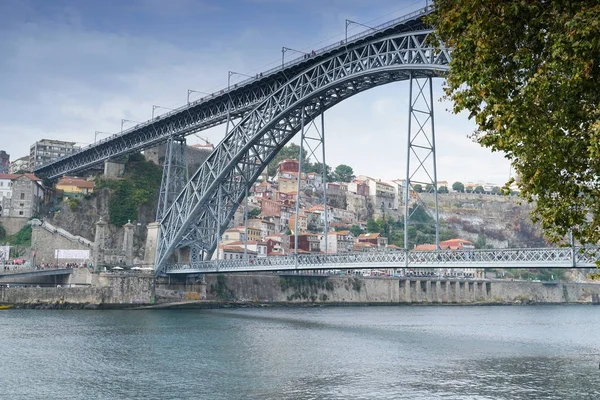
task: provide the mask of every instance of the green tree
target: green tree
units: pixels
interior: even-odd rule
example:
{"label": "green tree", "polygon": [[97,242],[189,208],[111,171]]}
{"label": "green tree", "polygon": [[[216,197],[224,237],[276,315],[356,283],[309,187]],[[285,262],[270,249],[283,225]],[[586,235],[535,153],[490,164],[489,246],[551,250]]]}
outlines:
{"label": "green tree", "polygon": [[248,219],[253,219],[257,218],[260,214],[261,213],[261,209],[259,208],[254,208],[256,209],[249,210],[248,213]]}
{"label": "green tree", "polygon": [[452,188],[454,191],[463,193],[465,189],[464,184],[461,182],[458,181],[453,183]]}
{"label": "green tree", "polygon": [[358,237],[362,232],[362,231],[359,225],[352,225],[350,229],[349,228],[350,232],[355,236],[353,237]]}
{"label": "green tree", "polygon": [[339,164],[336,168],[333,175],[336,181],[345,182],[350,182],[355,178],[353,169],[349,166],[344,164]]}
{"label": "green tree", "polygon": [[483,146],[505,154],[521,178],[518,183],[522,196],[532,203],[535,199],[534,220],[539,220],[550,240],[561,240],[571,229],[576,239],[584,243],[597,243],[600,239],[600,186],[596,184],[600,171],[600,94],[598,87],[600,79],[600,6],[597,0],[550,1],[538,0],[508,0],[489,2],[474,0],[435,0],[435,12],[429,19],[443,42],[454,50],[444,92],[454,103],[454,112],[467,111],[478,127],[472,137]]}
{"label": "green tree", "polygon": [[478,185],[474,190],[475,193],[484,193],[485,191],[483,187],[484,186]]}
{"label": "green tree", "polygon": [[428,193],[433,193],[434,191],[433,185],[431,184],[427,184],[425,188],[425,192]]}
{"label": "green tree", "polygon": [[491,193],[495,195],[499,195],[501,192],[501,188],[496,186],[495,185],[492,189]]}
{"label": "green tree", "polygon": [[413,190],[418,193],[424,192],[423,191],[423,189],[421,185],[420,184],[416,184],[414,185],[413,186]]}
{"label": "green tree", "polygon": [[380,228],[376,221],[372,218],[367,220],[367,232],[370,233],[378,233],[380,230]]}
{"label": "green tree", "polygon": [[0,226],[0,241],[5,239],[6,235],[6,231],[4,227],[3,227],[1,223]]}
{"label": "green tree", "polygon": [[446,194],[450,192],[449,191],[447,187],[445,186],[440,186],[438,189],[438,193]]}

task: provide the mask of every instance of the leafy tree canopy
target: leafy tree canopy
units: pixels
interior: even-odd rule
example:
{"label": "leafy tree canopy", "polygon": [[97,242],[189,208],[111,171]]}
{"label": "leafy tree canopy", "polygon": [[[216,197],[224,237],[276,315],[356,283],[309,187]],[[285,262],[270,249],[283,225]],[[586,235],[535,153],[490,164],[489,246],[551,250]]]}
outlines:
{"label": "leafy tree canopy", "polygon": [[334,176],[335,180],[342,182],[350,182],[355,178],[353,169],[349,166],[344,164],[339,164],[336,168],[334,172]]}
{"label": "leafy tree canopy", "polygon": [[444,42],[453,49],[445,90],[447,97],[454,102],[454,112],[467,111],[479,128],[473,136],[480,144],[494,151],[503,151],[520,177],[518,184],[525,199],[536,202],[534,213],[551,240],[560,240],[572,229],[576,240],[597,243],[600,239],[600,184],[600,91],[597,86],[600,79],[600,3],[596,0],[551,1],[537,0],[508,0],[489,2],[474,0],[435,0],[435,12],[429,19]]}
{"label": "leafy tree canopy", "polygon": [[463,183],[458,181],[453,183],[452,188],[454,191],[461,192],[461,193],[465,191],[464,190],[465,188]]}

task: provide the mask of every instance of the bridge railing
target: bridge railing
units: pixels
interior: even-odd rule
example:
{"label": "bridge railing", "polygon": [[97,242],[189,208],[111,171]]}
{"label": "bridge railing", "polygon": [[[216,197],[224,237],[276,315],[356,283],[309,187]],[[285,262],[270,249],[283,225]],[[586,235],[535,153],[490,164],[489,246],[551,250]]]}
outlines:
{"label": "bridge railing", "polygon": [[[217,90],[197,100],[193,101],[146,121],[141,122],[134,126],[115,134],[101,139],[92,144],[80,148],[76,151],[61,157],[49,163],[39,166],[41,168],[47,165],[61,161],[86,150],[130,133],[142,128],[152,125],[156,121],[161,120],[180,113],[203,102],[209,101],[217,96],[229,93],[231,91],[252,82],[278,72],[286,68],[299,64],[305,60],[304,56],[300,56],[289,61],[283,64],[257,74],[253,77],[243,80],[232,86]],[[399,17],[358,33],[347,38],[340,42],[336,42],[314,51],[314,55],[318,55],[346,44],[381,31],[393,26],[429,13],[433,9],[433,5],[430,5]]]}
{"label": "bridge railing", "polygon": [[216,272],[252,270],[276,270],[280,267],[287,269],[306,269],[368,268],[389,267],[395,268],[410,267],[427,267],[438,268],[464,266],[475,268],[486,266],[510,267],[514,266],[549,267],[559,267],[563,268],[572,266],[587,267],[593,266],[597,259],[596,250],[592,248],[572,248],[564,247],[560,248],[493,249],[446,250],[428,251],[398,251],[388,250],[364,252],[351,252],[326,255],[322,254],[305,254],[247,259],[217,260],[178,264],[171,264],[167,266],[166,272],[205,271]]}

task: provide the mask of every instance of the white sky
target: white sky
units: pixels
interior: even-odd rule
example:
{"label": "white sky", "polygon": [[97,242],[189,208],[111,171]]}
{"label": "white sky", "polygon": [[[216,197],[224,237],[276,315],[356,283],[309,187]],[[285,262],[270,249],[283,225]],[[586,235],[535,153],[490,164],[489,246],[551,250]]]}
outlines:
{"label": "white sky", "polygon": [[[43,138],[73,141],[83,145],[93,142],[95,131],[117,133],[120,129],[121,119],[140,121],[150,118],[153,104],[175,109],[186,102],[187,89],[209,92],[226,87],[228,70],[254,74],[281,63],[281,46],[311,51],[344,38],[345,19],[376,25],[424,6],[426,1],[370,0],[307,0],[302,2],[281,0],[223,0],[217,3],[199,0],[132,0],[125,2],[110,0],[101,2],[89,0],[3,0],[0,5],[0,50],[4,56],[0,60],[0,148],[8,152],[12,160],[28,154],[30,145]],[[343,102],[326,113],[327,163],[333,167],[342,163],[352,166],[356,174],[367,175],[386,180],[405,177],[406,163],[408,82],[400,82],[367,91]],[[438,180],[485,181],[501,185],[509,178],[509,162],[501,155],[482,148],[467,138],[475,126],[463,115],[454,115],[448,111],[450,104],[437,101],[435,105],[438,161]],[[225,126],[199,133],[217,144],[224,134]],[[434,97],[440,98],[443,79],[436,79]],[[358,33],[362,28],[354,24],[349,26],[349,34]],[[192,144],[201,141],[190,135],[187,140]]]}

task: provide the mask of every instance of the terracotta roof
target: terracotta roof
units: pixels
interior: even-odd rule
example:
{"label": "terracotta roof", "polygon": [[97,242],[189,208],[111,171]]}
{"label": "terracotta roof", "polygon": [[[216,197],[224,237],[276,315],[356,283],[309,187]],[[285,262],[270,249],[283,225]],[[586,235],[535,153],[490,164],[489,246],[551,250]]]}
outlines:
{"label": "terracotta roof", "polygon": [[66,176],[62,178],[57,182],[57,185],[68,185],[75,186],[79,188],[94,188],[96,184],[92,181],[88,181],[84,179],[76,177],[70,177]]}
{"label": "terracotta roof", "polygon": [[368,233],[364,234],[360,234],[358,238],[361,239],[373,239],[381,236],[381,234],[379,233]]}
{"label": "terracotta roof", "polygon": [[420,244],[415,247],[414,250],[419,251],[431,251],[436,250],[436,245],[434,244]]}
{"label": "terracotta roof", "polygon": [[364,242],[360,243],[354,243],[353,249],[354,247],[355,251],[356,249],[365,248],[372,248],[376,247],[376,245],[372,243]]}
{"label": "terracotta roof", "polygon": [[30,173],[26,173],[24,174],[0,174],[0,179],[6,179],[13,180],[17,179],[21,177],[26,177],[31,180],[36,181],[40,181],[42,180],[34,175],[35,174]]}
{"label": "terracotta roof", "polygon": [[[224,251],[238,253],[244,253],[245,249],[236,245],[221,245],[218,247]],[[257,254],[256,251],[250,250],[248,248],[247,253],[250,254]]]}
{"label": "terracotta roof", "polygon": [[327,233],[330,235],[348,235],[352,233],[348,230],[343,230],[345,231],[333,231]]}
{"label": "terracotta roof", "polygon": [[460,245],[464,244],[469,245],[473,245],[473,242],[472,242],[468,240],[457,238],[453,238],[455,239],[451,239],[444,241],[440,242],[440,247],[442,244],[445,245],[449,246],[456,245]]}

